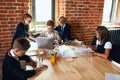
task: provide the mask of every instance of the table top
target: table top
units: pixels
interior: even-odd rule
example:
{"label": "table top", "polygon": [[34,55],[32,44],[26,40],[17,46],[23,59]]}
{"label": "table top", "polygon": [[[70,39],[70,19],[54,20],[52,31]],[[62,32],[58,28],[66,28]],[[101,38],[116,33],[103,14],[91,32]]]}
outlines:
{"label": "table top", "polygon": [[[42,73],[37,74],[27,80],[105,80],[105,73],[109,73],[118,74],[120,75],[120,68],[115,65],[108,60],[103,59],[99,57],[95,56],[92,57],[86,56],[77,55],[77,58],[74,58],[73,61],[68,61],[65,59],[61,58],[57,59],[56,63],[55,64],[51,64],[49,60],[50,59],[45,59],[43,63],[44,64],[48,65],[48,69],[47,70],[42,72]],[[71,47],[74,48],[74,47],[75,46]]]}

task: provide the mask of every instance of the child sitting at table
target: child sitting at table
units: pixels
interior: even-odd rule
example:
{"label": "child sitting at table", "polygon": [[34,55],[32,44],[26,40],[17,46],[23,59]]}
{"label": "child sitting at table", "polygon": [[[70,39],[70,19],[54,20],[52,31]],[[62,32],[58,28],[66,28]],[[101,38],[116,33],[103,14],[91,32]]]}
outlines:
{"label": "child sitting at table", "polygon": [[30,44],[28,40],[22,37],[20,37],[16,39],[13,44],[13,48],[9,51],[7,52],[4,58],[2,68],[2,80],[28,80],[26,79],[32,76],[36,73],[40,72],[46,69],[47,69],[47,65],[44,65],[35,69],[31,70],[25,70],[21,68],[20,63],[20,59],[19,57],[23,56],[30,46]]}
{"label": "child sitting at table", "polygon": [[101,57],[105,59],[107,59],[109,55],[112,48],[112,46],[111,42],[108,41],[109,37],[109,33],[108,29],[104,26],[98,26],[96,30],[96,39],[97,37],[95,48],[94,49],[95,51],[94,55]]}
{"label": "child sitting at table", "polygon": [[54,40],[52,41],[55,43],[60,43],[61,41],[61,39],[57,31],[53,29],[55,28],[53,27],[55,26],[54,21],[50,20],[48,20],[46,24],[47,28],[47,30],[42,32],[40,36],[43,37],[48,37]]}

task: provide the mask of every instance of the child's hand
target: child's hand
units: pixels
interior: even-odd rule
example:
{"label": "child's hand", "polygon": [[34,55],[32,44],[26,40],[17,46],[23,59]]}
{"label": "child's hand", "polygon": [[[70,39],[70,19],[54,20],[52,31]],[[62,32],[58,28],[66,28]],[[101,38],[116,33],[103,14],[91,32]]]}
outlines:
{"label": "child's hand", "polygon": [[97,52],[96,54],[94,51],[93,56],[97,56]]}
{"label": "child's hand", "polygon": [[46,65],[42,65],[41,67],[37,68],[36,67],[36,72],[41,72],[47,69],[49,67]]}
{"label": "child's hand", "polygon": [[37,64],[38,63],[32,60],[29,62],[28,61],[28,65],[33,66],[31,67],[36,68]]}

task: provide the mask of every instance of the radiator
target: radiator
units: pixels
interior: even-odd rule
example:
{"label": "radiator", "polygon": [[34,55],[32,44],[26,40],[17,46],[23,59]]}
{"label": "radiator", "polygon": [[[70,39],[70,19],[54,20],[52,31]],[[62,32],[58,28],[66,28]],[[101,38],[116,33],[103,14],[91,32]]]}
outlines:
{"label": "radiator", "polygon": [[116,45],[120,44],[120,27],[118,28],[119,27],[115,28],[117,27],[108,29],[109,31],[110,37],[109,41],[110,40],[112,44],[118,44]]}

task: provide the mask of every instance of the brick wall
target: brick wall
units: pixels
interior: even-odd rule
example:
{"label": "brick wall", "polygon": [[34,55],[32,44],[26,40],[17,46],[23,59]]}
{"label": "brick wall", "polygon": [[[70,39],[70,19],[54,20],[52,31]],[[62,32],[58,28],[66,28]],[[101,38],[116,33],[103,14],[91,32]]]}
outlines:
{"label": "brick wall", "polygon": [[11,40],[16,28],[17,23],[21,20],[22,15],[26,12],[28,12],[28,4],[29,0],[0,0],[0,56],[3,52],[4,54],[10,47]]}
{"label": "brick wall", "polygon": [[55,19],[57,20],[60,16],[63,16],[67,17],[68,23],[70,23],[72,26],[72,36],[77,39],[80,40],[86,41],[85,42],[85,44],[90,44],[90,43],[92,39],[95,34],[95,30],[98,25],[101,25],[102,21],[102,17],[103,11],[104,0],[58,0],[56,1],[56,5],[59,5],[60,6],[57,6],[55,12],[56,10],[56,15]]}

